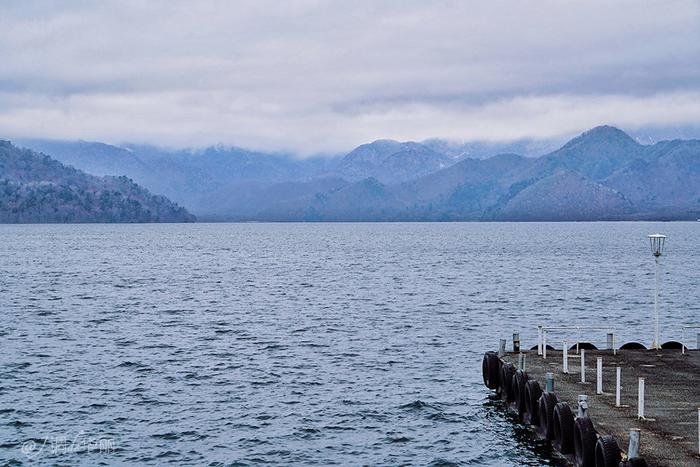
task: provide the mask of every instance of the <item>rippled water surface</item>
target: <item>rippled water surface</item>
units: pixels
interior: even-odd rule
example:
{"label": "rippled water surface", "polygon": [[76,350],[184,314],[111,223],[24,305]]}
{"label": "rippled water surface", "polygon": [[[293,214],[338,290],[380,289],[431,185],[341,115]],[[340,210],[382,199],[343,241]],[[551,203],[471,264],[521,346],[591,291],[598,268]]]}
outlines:
{"label": "rippled water surface", "polygon": [[479,372],[483,351],[497,348],[498,339],[519,330],[528,345],[534,345],[537,323],[616,326],[620,339],[651,339],[650,315],[653,298],[653,263],[645,235],[659,231],[669,236],[663,267],[661,300],[665,338],[678,338],[681,324],[697,321],[700,311],[700,223],[526,223],[465,223],[461,224],[241,224],[0,226],[0,346],[0,460],[19,463],[110,464],[244,465],[276,463],[284,465],[316,464],[385,465],[412,464],[537,465],[552,462],[490,402]]}

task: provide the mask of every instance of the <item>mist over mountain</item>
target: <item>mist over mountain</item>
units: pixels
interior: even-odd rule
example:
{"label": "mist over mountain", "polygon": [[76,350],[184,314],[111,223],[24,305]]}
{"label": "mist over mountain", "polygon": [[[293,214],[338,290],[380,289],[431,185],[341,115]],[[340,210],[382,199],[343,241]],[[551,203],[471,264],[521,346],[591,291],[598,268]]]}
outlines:
{"label": "mist over mountain", "polygon": [[[87,174],[70,166],[66,166],[46,155],[14,146],[8,141],[0,141],[0,223],[124,222],[192,222],[195,218],[183,208],[163,197],[154,195],[124,176],[111,176],[99,177]],[[105,158],[114,165],[118,165],[117,159]],[[122,161],[125,166],[133,161],[126,158]],[[98,147],[94,154],[105,155],[97,150],[106,148]],[[106,153],[113,151],[108,148]]]}
{"label": "mist over mountain", "polygon": [[392,184],[416,179],[434,172],[455,163],[455,158],[443,153],[437,152],[422,144],[413,142],[398,142],[390,140],[379,140],[372,143],[359,146],[340,160],[335,170],[340,176],[349,180],[360,180],[368,178],[374,178],[383,183]]}
{"label": "mist over mountain", "polygon": [[499,154],[510,153],[518,154],[527,157],[536,157],[553,151],[560,147],[566,140],[557,138],[555,139],[546,139],[542,140],[524,139],[508,142],[500,142],[478,141],[458,142],[441,139],[431,139],[420,142],[434,151],[449,155],[456,159],[469,158],[488,158]]}
{"label": "mist over mountain", "polygon": [[[168,150],[147,146],[112,146],[99,143],[22,140],[21,144],[50,154],[65,163],[95,175],[126,175],[155,193],[164,195],[185,206],[201,218],[213,220],[318,221],[481,220],[575,220],[640,219],[695,219],[700,217],[700,140],[679,140],[642,144],[621,130],[610,126],[600,126],[583,133],[558,147],[554,142],[519,141],[514,143],[452,143],[440,140],[428,140],[421,143],[380,140],[360,146],[343,156],[299,159],[286,155],[260,153],[239,148],[218,146],[199,150]],[[547,150],[533,157],[535,148]]]}

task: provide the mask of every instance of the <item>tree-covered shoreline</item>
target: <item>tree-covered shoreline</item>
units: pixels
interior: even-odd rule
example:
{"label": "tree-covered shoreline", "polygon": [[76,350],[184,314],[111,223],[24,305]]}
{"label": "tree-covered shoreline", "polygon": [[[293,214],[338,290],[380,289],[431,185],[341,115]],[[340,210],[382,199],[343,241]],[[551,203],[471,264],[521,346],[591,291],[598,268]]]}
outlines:
{"label": "tree-covered shoreline", "polygon": [[192,222],[196,219],[184,208],[162,196],[154,195],[125,176],[96,177],[62,164],[46,155],[17,147],[6,141],[0,141],[0,223],[98,223]]}

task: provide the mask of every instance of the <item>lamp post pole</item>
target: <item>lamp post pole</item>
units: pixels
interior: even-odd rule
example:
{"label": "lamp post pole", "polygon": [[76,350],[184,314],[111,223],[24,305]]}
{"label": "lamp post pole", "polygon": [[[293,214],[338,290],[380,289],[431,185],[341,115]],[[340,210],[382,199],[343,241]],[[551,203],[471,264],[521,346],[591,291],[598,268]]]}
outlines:
{"label": "lamp post pole", "polygon": [[660,270],[660,259],[662,255],[666,236],[659,234],[648,235],[652,253],[655,259],[655,286],[654,309],[654,339],[651,346],[652,349],[660,349],[659,311],[658,308],[659,290]]}
{"label": "lamp post pole", "polygon": [[655,336],[652,348],[656,349],[660,349],[659,330],[659,314],[658,307],[659,285],[659,277],[660,259],[660,255],[655,255],[655,261],[656,265],[655,272],[655,300],[654,304],[655,318]]}

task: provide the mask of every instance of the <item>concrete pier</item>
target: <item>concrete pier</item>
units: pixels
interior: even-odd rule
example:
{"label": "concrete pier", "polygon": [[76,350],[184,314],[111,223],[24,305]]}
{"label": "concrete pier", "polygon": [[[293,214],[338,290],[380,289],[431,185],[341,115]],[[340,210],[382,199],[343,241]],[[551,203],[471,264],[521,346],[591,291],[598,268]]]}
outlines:
{"label": "concrete pier", "polygon": [[[599,435],[613,435],[624,453],[628,448],[630,428],[639,428],[641,433],[639,454],[651,465],[662,466],[700,466],[699,444],[700,372],[700,350],[690,350],[682,354],[680,350],[617,350],[615,355],[612,350],[586,350],[586,383],[581,382],[580,359],[575,350],[568,350],[568,373],[564,373],[562,351],[548,349],[546,359],[536,351],[527,351],[527,373],[530,379],[536,379],[544,390],[547,371],[554,374],[554,391],[559,401],[567,402],[576,408],[578,396],[584,394],[588,396],[588,413]],[[639,418],[638,395],[640,378],[644,378],[644,418]],[[597,357],[602,357],[602,394],[597,394]],[[518,365],[518,355],[512,352],[504,354],[503,361]],[[617,368],[620,367],[620,406],[616,408]]]}

